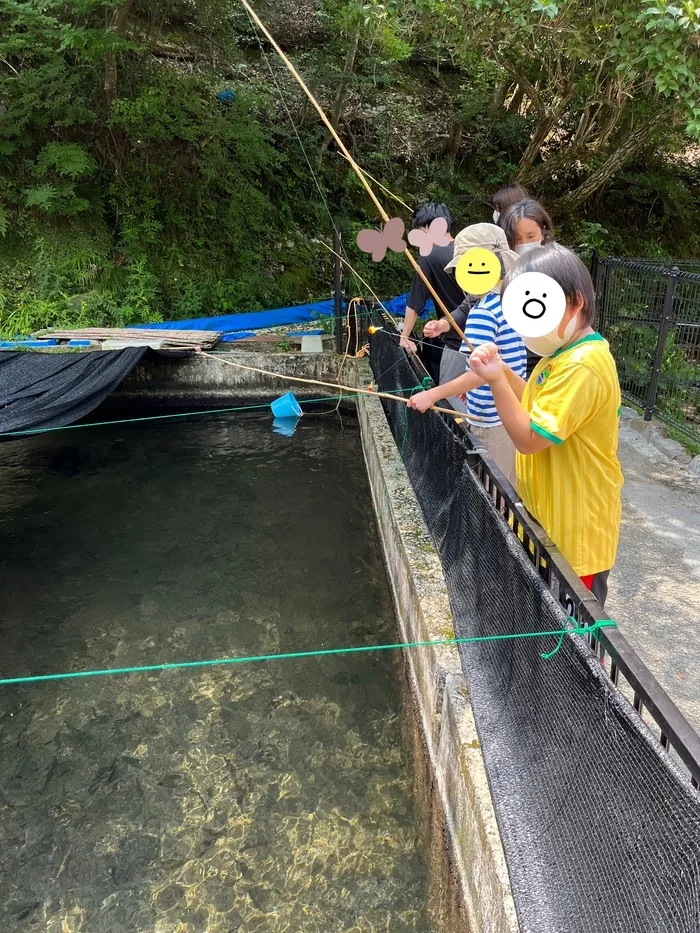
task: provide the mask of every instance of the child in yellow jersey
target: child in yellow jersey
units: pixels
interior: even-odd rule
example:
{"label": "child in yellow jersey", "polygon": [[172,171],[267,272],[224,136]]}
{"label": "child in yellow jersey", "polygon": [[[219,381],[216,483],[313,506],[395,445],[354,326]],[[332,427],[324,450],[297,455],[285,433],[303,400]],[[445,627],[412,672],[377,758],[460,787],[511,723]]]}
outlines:
{"label": "child in yellow jersey", "polygon": [[544,273],[560,285],[566,298],[566,311],[555,329],[541,338],[524,338],[527,347],[542,356],[527,384],[503,364],[494,344],[479,346],[471,355],[470,368],[489,383],[501,422],[516,445],[517,488],[523,502],[586,585],[603,604],[607,595],[608,575],[615,562],[621,516],[622,473],[617,456],[620,389],[615,364],[606,341],[593,330],[595,295],[589,272],[577,256],[562,246],[552,244],[529,251],[506,277],[505,288],[525,272]]}

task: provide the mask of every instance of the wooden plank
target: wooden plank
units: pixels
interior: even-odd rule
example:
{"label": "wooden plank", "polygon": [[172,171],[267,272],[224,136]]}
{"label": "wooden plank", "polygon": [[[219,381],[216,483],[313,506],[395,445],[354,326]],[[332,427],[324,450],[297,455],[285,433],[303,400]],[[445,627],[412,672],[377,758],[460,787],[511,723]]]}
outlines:
{"label": "wooden plank", "polygon": [[119,328],[87,328],[70,330],[57,328],[41,332],[42,336],[62,340],[82,339],[96,341],[101,341],[111,339],[123,340],[156,341],[175,346],[211,348],[220,340],[223,332],[211,331],[196,331],[153,329]]}

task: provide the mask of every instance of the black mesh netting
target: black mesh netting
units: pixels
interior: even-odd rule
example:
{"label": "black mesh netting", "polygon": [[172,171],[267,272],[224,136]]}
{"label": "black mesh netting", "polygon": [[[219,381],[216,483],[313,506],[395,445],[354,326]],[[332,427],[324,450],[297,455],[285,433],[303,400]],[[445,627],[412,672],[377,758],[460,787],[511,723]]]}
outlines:
{"label": "black mesh netting", "polygon": [[142,346],[110,351],[68,352],[53,351],[49,352],[6,351],[0,352],[0,433],[44,429],[71,424],[96,408],[116,388],[138,363],[146,351]]}
{"label": "black mesh netting", "polygon": [[[461,662],[473,707],[509,871],[522,933],[697,933],[700,929],[700,804],[698,798],[611,683],[582,639],[570,636],[552,660],[541,660],[540,653],[555,648],[555,639],[530,639],[460,645]],[[389,400],[384,408],[443,565],[458,637],[562,629],[565,615],[469,467],[466,446],[437,414],[421,415]],[[386,329],[371,337],[371,365],[380,389],[411,388],[418,381],[395,336]]]}

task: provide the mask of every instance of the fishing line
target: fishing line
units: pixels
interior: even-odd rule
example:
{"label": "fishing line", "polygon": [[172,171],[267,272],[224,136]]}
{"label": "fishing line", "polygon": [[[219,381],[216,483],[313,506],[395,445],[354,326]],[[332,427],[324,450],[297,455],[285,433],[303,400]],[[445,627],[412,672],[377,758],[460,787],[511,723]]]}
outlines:
{"label": "fishing line", "polygon": [[[415,213],[413,209],[408,205],[397,195],[379,181],[362,167],[358,166],[364,175],[373,182],[390,197],[395,201],[400,204],[411,214]],[[347,161],[349,162],[346,156],[338,149],[337,154]]]}
{"label": "fishing line", "polygon": [[[351,394],[356,393],[362,395],[388,399],[400,402],[407,405],[409,401],[399,395],[387,393],[372,388],[366,389],[358,387],[345,386],[321,380],[300,377],[267,370],[260,367],[255,367],[218,356],[202,350],[197,350],[201,355],[213,359],[222,364],[276,378],[281,380],[336,389],[340,391],[345,390]],[[434,405],[429,409],[462,421],[462,414],[451,408],[446,408]],[[481,417],[473,416],[473,420],[485,420]]]}
{"label": "fishing line", "polygon": [[[366,287],[379,305],[388,319],[389,319],[398,333],[398,325],[395,319],[367,282],[356,271],[348,261],[322,240],[318,240],[319,243],[335,256],[343,263],[349,267],[352,272],[356,275],[362,285]],[[429,371],[420,358],[416,355],[415,359],[417,364],[423,371],[424,375],[429,376]],[[386,371],[388,372],[395,366],[399,365],[403,358],[401,357]]]}
{"label": "fishing line", "polygon": [[[340,137],[327,115],[296,69],[247,0],[239,0],[254,21],[304,92],[334,140],[349,162],[375,206],[384,223],[388,223],[390,218],[371,186]],[[403,253],[432,296],[437,306],[441,309],[455,331],[468,346],[472,348],[470,343],[456,322],[408,247],[406,247]]]}
{"label": "fishing line", "polygon": [[333,230],[339,235],[339,232],[318,179],[304,145],[275,74],[262,42],[256,25],[250,13],[246,10],[247,15],[254,32],[261,53],[267,66],[281,102],[297,140],[330,221]]}

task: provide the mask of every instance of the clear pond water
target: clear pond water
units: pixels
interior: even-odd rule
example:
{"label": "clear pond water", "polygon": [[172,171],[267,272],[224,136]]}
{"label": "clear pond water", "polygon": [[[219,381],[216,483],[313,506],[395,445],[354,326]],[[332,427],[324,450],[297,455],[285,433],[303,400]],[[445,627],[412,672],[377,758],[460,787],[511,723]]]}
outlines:
{"label": "clear pond water", "polygon": [[[409,769],[401,743],[401,712],[396,659],[381,653],[0,687],[0,929],[5,933],[359,933],[428,933],[426,870],[417,842]],[[219,416],[61,432],[0,444],[0,674],[5,677],[395,641],[392,607],[370,511],[357,425],[335,416],[304,418],[292,439],[273,433],[269,415]]]}

